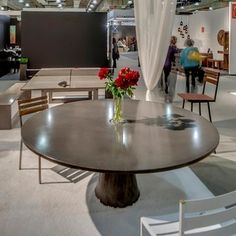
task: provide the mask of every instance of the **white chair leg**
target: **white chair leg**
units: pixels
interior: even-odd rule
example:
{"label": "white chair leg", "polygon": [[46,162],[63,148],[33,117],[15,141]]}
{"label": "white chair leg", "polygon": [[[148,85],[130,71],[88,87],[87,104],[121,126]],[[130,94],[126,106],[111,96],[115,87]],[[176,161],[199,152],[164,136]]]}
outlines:
{"label": "white chair leg", "polygon": [[142,221],[140,219],[140,236],[143,236],[142,227]]}
{"label": "white chair leg", "polygon": [[21,138],[20,145],[20,150],[19,163],[19,170],[21,170],[22,160],[22,154],[23,146],[23,142]]}

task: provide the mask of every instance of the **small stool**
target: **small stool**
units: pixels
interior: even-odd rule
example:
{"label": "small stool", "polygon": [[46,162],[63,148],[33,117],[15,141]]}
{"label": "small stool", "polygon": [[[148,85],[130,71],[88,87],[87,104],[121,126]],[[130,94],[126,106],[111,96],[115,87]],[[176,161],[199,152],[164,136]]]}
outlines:
{"label": "small stool", "polygon": [[213,63],[214,59],[210,58],[207,58],[207,67],[213,67]]}
{"label": "small stool", "polygon": [[213,60],[213,64],[212,67],[215,68],[216,68],[220,70],[221,68],[221,64],[222,66],[223,61],[219,60]]}
{"label": "small stool", "polygon": [[221,68],[221,64],[222,66],[223,61],[214,59],[207,59],[207,67],[209,67],[216,68],[220,70]]}

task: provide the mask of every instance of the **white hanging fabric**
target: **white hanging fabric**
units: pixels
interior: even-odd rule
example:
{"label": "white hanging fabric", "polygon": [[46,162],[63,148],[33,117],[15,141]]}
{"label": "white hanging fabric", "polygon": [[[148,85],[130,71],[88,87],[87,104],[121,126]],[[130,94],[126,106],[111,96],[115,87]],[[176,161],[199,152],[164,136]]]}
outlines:
{"label": "white hanging fabric", "polygon": [[157,84],[162,72],[166,57],[171,36],[176,7],[176,0],[134,0],[134,6],[136,26],[136,31],[138,47],[139,58],[146,87],[149,90],[153,90]]}

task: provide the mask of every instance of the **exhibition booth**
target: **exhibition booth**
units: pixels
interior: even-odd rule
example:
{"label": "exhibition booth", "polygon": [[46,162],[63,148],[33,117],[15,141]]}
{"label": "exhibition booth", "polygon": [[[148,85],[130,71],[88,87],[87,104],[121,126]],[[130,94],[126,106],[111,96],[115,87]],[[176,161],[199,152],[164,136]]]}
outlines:
{"label": "exhibition booth", "polygon": [[[224,8],[177,15],[180,6],[177,0],[155,1],[133,0],[124,8],[101,12],[100,0],[89,0],[90,11],[79,10],[79,6],[72,8],[61,7],[29,8],[21,10],[17,18],[0,12],[0,183],[2,197],[0,204],[0,220],[1,236],[13,235],[28,236],[55,235],[59,236],[158,235],[187,234],[208,235],[231,235],[236,233],[236,171],[236,109],[236,79],[236,2]],[[19,71],[13,72],[11,66],[19,63]],[[193,49],[192,40],[199,51]],[[190,44],[185,43],[186,39],[192,39]],[[191,6],[195,5],[191,0],[187,0]],[[191,63],[181,63],[185,59]],[[7,64],[10,71],[5,71]]]}
{"label": "exhibition booth", "polygon": [[[116,9],[106,13],[99,13],[71,12],[65,9],[52,13],[49,11],[29,9],[24,9],[21,14],[21,19],[18,17],[7,16],[6,12],[0,12],[0,51],[7,47],[22,47],[22,55],[30,58],[30,67],[35,68],[52,65],[53,66],[98,66],[107,65],[110,55],[111,49],[111,37],[122,40],[119,50],[123,52],[132,51],[136,51],[137,47],[136,42],[135,22],[133,9],[123,10]],[[196,11],[190,15],[176,15],[173,27],[172,35],[177,36],[177,48],[184,48],[184,42],[188,37],[192,38],[202,55],[203,61],[203,66],[205,66],[227,71],[231,74],[236,74],[236,58],[234,58],[236,47],[234,43],[236,23],[232,22],[234,5],[231,3],[229,7],[208,11]],[[46,22],[50,21],[50,26],[53,30],[44,35]],[[48,51],[50,56],[44,57],[43,50]],[[82,17],[87,23],[87,27],[84,28]],[[68,21],[64,21],[64,17],[71,19]],[[70,37],[64,37],[65,33]],[[85,34],[87,40],[83,40]],[[88,58],[87,63],[84,61]],[[40,41],[37,40],[40,36]],[[81,58],[83,62],[81,65]]]}
{"label": "exhibition booth", "polygon": [[[236,28],[233,21],[233,9],[231,3],[229,7],[208,11],[196,11],[190,15],[176,15],[173,27],[172,35],[177,36],[177,48],[184,48],[184,41],[189,37],[195,41],[195,46],[198,48],[202,55],[203,61],[203,66],[212,67],[217,69],[229,71],[230,74],[235,74],[236,62],[233,57],[235,51],[234,47],[234,38],[236,38],[234,27]],[[108,14],[108,21],[112,31],[112,35],[118,39],[127,36],[124,32],[128,31],[132,36],[135,35],[133,28],[135,28],[134,12],[131,10],[114,10]]]}
{"label": "exhibition booth", "polygon": [[115,9],[115,10],[110,11],[107,16],[108,34],[110,39],[114,37],[118,40],[118,44],[119,52],[136,51],[137,47],[135,46],[136,36],[135,28],[134,9],[124,10]]}

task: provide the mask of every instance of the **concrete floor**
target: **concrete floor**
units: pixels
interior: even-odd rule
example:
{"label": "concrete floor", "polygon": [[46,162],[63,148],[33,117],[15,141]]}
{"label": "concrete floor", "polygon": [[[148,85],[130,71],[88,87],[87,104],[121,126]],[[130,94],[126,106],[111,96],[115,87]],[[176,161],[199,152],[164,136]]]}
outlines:
{"label": "concrete floor", "polygon": [[[20,128],[0,131],[0,236],[55,236],[96,236],[101,235],[108,236],[131,236],[139,234],[139,217],[144,216],[171,214],[178,214],[178,200],[183,199],[203,198],[235,190],[236,174],[236,129],[236,97],[228,92],[236,91],[236,77],[225,76],[220,78],[219,92],[216,103],[212,105],[212,113],[214,124],[219,131],[221,139],[217,153],[189,168],[184,168],[163,173],[138,175],[137,178],[141,193],[140,198],[134,205],[123,209],[116,209],[104,206],[98,201],[94,194],[97,174],[84,172],[78,173],[77,181],[68,184],[66,178],[50,169],[55,165],[43,159],[43,184],[39,186],[37,176],[37,157],[25,147],[23,157],[23,170],[19,171],[18,167]],[[157,88],[151,92],[147,92],[142,79],[135,93],[135,99],[163,102],[171,102],[171,98],[165,95]],[[134,53],[130,55],[122,55],[118,63],[118,67],[129,66],[137,70],[137,55]],[[177,77],[175,93],[184,91],[185,81],[182,77]],[[172,105],[181,106],[181,100],[175,94]],[[203,115],[208,119],[207,109],[203,109]],[[171,83],[175,84],[174,76]]]}

